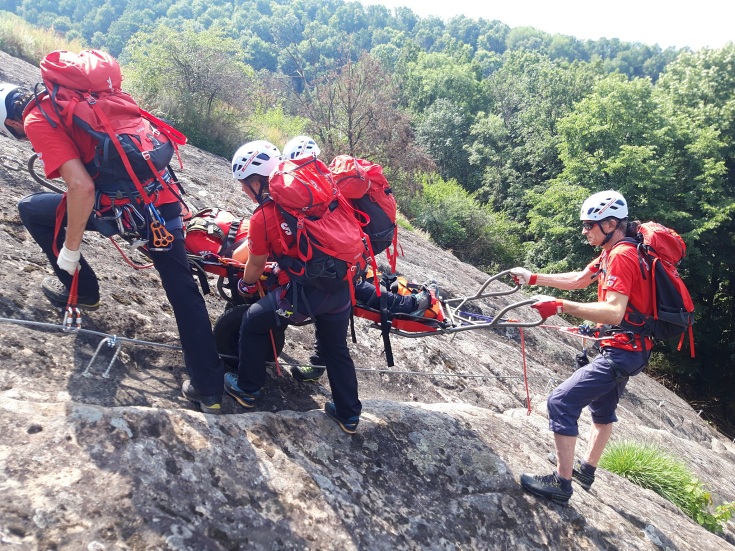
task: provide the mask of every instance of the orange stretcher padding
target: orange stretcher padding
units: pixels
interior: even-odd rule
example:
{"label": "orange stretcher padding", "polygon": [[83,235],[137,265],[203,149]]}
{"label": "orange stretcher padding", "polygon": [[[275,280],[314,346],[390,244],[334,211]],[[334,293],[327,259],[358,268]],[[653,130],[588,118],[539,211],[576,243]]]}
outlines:
{"label": "orange stretcher padding", "polygon": [[[390,319],[392,328],[396,330],[412,333],[435,332],[444,329],[445,316],[441,305],[438,301],[426,310],[423,318],[420,318],[406,314],[392,314]],[[381,323],[381,316],[379,311],[365,306],[357,305],[354,308],[354,314],[359,317],[366,319],[378,325]]]}

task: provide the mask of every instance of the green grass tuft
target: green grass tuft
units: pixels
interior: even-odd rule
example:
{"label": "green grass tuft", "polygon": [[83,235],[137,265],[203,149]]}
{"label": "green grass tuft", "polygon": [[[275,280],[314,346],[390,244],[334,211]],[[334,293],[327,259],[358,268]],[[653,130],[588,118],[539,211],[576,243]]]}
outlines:
{"label": "green grass tuft", "polygon": [[725,503],[713,509],[711,495],[699,480],[695,477],[686,464],[653,445],[627,441],[623,441],[610,444],[606,449],[599,464],[602,468],[626,478],[640,487],[652,490],[675,505],[691,518],[704,527],[713,532],[721,532],[725,523],[735,514],[735,502]]}

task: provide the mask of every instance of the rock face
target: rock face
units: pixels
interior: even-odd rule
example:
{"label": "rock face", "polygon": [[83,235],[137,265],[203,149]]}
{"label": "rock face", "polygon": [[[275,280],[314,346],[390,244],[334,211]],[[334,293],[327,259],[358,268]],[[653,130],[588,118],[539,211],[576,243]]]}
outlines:
{"label": "rock face", "polygon": [[[357,435],[348,437],[320,411],[329,396],[328,382],[304,384],[272,372],[256,411],[246,413],[226,397],[226,416],[205,416],[180,396],[181,381],[186,378],[173,319],[155,271],[130,269],[107,239],[89,233],[82,247],[101,279],[103,308],[84,316],[85,333],[71,334],[58,331],[59,312],[44,299],[38,285],[50,272],[47,261],[18,220],[16,204],[23,195],[41,190],[24,169],[32,151],[28,143],[0,139],[0,254],[4,269],[0,274],[0,442],[0,539],[14,549],[169,550],[241,549],[730,549],[735,538],[732,522],[719,537],[700,527],[659,496],[601,470],[590,493],[576,487],[570,508],[559,508],[523,492],[518,483],[520,472],[551,473],[546,456],[553,448],[545,411],[545,395],[573,370],[573,358],[583,342],[551,329],[508,330],[478,330],[421,338],[392,337],[396,367],[386,369],[380,333],[364,320],[355,319],[356,343],[351,344],[364,410]],[[613,438],[654,443],[687,463],[712,493],[715,504],[735,500],[735,446],[703,422],[687,404],[643,373],[632,380],[621,402]],[[405,257],[399,259],[399,271],[415,280],[436,279],[447,298],[473,294],[487,276],[408,230],[400,230]],[[179,174],[195,207],[216,206],[247,214],[253,209],[230,178],[228,161],[187,146],[182,151],[185,168]],[[307,361],[314,333],[312,327],[290,328],[281,362]],[[38,70],[0,52],[0,80],[33,84]],[[113,362],[114,348],[103,343],[94,361],[89,363],[106,334],[161,344],[167,347],[123,343]],[[518,293],[480,301],[481,311],[489,316],[523,297]],[[224,301],[209,294],[207,300],[213,322],[224,309]],[[525,347],[531,414],[527,413],[521,342]],[[590,416],[581,418],[580,454],[585,446]],[[530,308],[512,310],[512,317],[535,319]],[[491,283],[490,290],[510,290],[505,281]]]}

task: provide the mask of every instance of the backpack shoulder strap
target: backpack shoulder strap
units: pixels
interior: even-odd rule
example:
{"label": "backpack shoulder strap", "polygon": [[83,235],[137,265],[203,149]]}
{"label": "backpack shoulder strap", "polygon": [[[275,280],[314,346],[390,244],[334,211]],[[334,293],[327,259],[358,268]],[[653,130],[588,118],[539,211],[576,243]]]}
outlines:
{"label": "backpack shoulder strap", "polygon": [[625,237],[619,241],[612,247],[614,248],[620,245],[629,245],[636,248],[638,255],[638,260],[639,266],[643,280],[647,280],[647,269],[652,269],[651,263],[647,261],[647,256],[643,242],[633,237]]}

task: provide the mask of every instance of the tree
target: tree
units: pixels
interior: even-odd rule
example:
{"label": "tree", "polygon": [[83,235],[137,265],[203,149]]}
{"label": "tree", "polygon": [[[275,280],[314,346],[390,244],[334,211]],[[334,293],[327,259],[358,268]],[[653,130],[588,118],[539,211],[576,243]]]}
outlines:
{"label": "tree", "polygon": [[189,136],[193,143],[227,156],[242,142],[245,132],[240,123],[246,118],[243,113],[251,102],[248,95],[249,81],[254,75],[253,70],[240,61],[245,55],[234,41],[217,28],[196,33],[192,26],[188,26],[179,32],[160,26],[152,33],[141,33],[134,36],[129,43],[122,59],[130,63],[127,83],[134,91],[136,96],[150,109],[156,109],[175,122]]}
{"label": "tree", "polygon": [[455,55],[444,53],[431,53],[419,52],[415,62],[409,62],[406,67],[406,74],[401,86],[401,92],[403,103],[416,113],[422,112],[438,99],[443,98],[450,99],[463,109],[473,112],[478,110],[481,91],[479,67],[470,61],[470,55],[463,56],[459,53]]}
{"label": "tree", "polygon": [[416,130],[416,143],[429,153],[439,168],[441,176],[446,180],[453,179],[461,183],[465,189],[472,190],[477,187],[479,180],[478,171],[469,164],[465,146],[468,142],[470,125],[472,121],[472,117],[452,101],[442,98],[433,103],[419,118]]}
{"label": "tree", "polygon": [[597,83],[592,94],[581,100],[570,114],[559,122],[560,146],[560,158],[564,164],[560,179],[594,190],[615,189],[640,206],[638,211],[641,216],[654,214],[644,208],[641,213],[642,200],[653,204],[656,197],[665,198],[672,216],[683,215],[681,206],[672,203],[665,190],[672,179],[671,164],[665,161],[670,146],[667,122],[653,96],[653,87],[649,79],[634,79],[629,81],[622,75],[610,75]]}
{"label": "tree", "polygon": [[488,109],[476,117],[470,132],[472,141],[468,144],[469,158],[473,165],[484,170],[479,198],[490,203],[498,210],[505,210],[516,220],[523,221],[528,210],[525,194],[529,189],[544,188],[550,178],[557,176],[562,168],[558,153],[558,126],[560,119],[570,112],[574,104],[587,94],[596,77],[594,67],[587,64],[551,60],[541,53],[522,51],[507,51],[503,57],[503,65],[483,82],[484,103],[488,104]]}
{"label": "tree", "polygon": [[349,61],[338,70],[327,76],[307,82],[303,93],[294,95],[300,114],[311,121],[309,132],[318,139],[324,158],[330,158],[339,154],[347,154],[368,159],[391,167],[410,171],[422,166],[432,166],[427,156],[413,146],[413,135],[407,117],[397,110],[397,91],[390,77],[373,57],[365,54],[356,62]]}
{"label": "tree", "polygon": [[705,396],[718,395],[730,407],[725,413],[732,423],[735,418],[735,380],[731,369],[735,356],[735,310],[732,305],[735,294],[735,244],[732,237],[735,233],[735,147],[732,138],[735,132],[735,44],[730,44],[724,48],[716,50],[703,49],[697,52],[683,52],[666,70],[657,83],[655,93],[665,115],[674,129],[672,162],[676,176],[670,191],[677,201],[685,202],[687,216],[678,220],[688,244],[685,277],[697,305],[695,333],[698,342],[697,353],[702,369],[694,379],[698,391]]}

